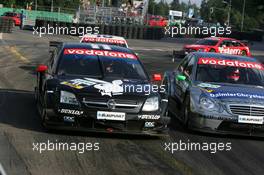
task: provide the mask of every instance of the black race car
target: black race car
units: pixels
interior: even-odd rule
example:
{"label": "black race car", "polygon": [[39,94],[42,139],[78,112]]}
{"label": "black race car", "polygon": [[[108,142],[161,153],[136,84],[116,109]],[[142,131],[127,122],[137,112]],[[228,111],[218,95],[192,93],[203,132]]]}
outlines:
{"label": "black race car", "polygon": [[[155,86],[151,82],[139,59],[131,50],[122,47],[98,44],[76,43],[64,43],[50,42],[51,52],[51,56],[48,65],[40,65],[37,69],[37,79],[36,96],[37,104],[41,117],[43,126],[49,129],[59,129],[102,132],[139,134],[154,135],[161,135],[166,134],[166,129],[169,118],[164,116],[164,107],[167,102],[161,99],[158,91],[154,91],[152,87]],[[154,81],[161,81],[161,76],[158,74],[154,74]]]}
{"label": "black race car", "polygon": [[162,83],[166,86],[168,102],[168,113],[177,118],[187,127],[194,130],[227,134],[263,136],[264,132],[263,117],[264,119],[264,65],[253,58],[213,53],[194,52],[186,56],[179,64],[175,71],[171,72],[166,72]]}

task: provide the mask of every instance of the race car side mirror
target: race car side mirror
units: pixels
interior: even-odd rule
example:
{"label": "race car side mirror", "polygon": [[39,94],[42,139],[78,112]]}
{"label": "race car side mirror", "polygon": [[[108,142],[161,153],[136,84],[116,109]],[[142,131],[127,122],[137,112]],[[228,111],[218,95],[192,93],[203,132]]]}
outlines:
{"label": "race car side mirror", "polygon": [[162,78],[161,74],[153,74],[152,77],[152,81],[161,81],[162,79]]}
{"label": "race car side mirror", "polygon": [[177,77],[176,77],[178,81],[185,81],[186,80],[186,76],[182,75],[177,75]]}
{"label": "race car side mirror", "polygon": [[39,65],[37,68],[37,72],[42,73],[43,73],[49,68],[45,65]]}

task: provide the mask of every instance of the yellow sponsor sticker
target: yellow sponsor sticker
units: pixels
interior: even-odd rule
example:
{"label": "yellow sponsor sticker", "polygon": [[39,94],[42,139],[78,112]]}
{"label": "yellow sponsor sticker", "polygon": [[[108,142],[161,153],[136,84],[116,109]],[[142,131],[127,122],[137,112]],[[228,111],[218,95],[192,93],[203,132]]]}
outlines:
{"label": "yellow sponsor sticker", "polygon": [[66,85],[72,87],[76,89],[82,89],[85,87],[78,85],[67,82],[63,82],[60,84]]}

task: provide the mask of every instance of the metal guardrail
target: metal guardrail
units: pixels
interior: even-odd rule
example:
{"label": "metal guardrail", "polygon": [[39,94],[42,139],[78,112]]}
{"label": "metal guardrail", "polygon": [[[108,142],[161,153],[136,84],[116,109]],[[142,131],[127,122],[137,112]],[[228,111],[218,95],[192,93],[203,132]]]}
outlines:
{"label": "metal guardrail", "polygon": [[89,27],[93,28],[95,27],[99,27],[99,33],[102,34],[112,35],[121,36],[128,39],[143,39],[158,40],[164,37],[164,28],[158,27],[153,27],[142,25],[119,25],[113,24],[109,25],[101,24],[80,24],[61,22],[42,20],[38,20],[37,19],[35,28],[39,29],[42,27],[48,29],[48,26],[53,28],[58,27],[62,27],[68,29],[65,31],[69,31],[72,27],[76,28],[80,28],[80,27],[84,28]]}
{"label": "metal guardrail", "polygon": [[140,15],[133,15],[129,12],[122,11],[120,8],[114,7],[98,7],[94,6],[96,7],[91,7],[84,9],[80,9],[78,13],[77,13],[79,17],[79,23],[90,24],[133,24],[142,25],[144,20],[142,16]]}

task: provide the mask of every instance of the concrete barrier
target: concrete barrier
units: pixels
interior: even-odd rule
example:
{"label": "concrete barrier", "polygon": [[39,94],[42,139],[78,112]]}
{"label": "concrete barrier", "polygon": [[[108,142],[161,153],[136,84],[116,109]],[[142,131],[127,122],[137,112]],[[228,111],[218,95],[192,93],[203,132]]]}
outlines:
{"label": "concrete barrier", "polygon": [[156,28],[140,25],[134,26],[136,25],[127,25],[117,24],[113,25],[97,24],[99,25],[91,24],[76,24],[64,22],[49,21],[47,20],[38,19],[36,22],[36,26],[34,27],[47,27],[48,25],[53,26],[62,27],[66,27],[69,29],[74,26],[77,27],[93,27],[98,26],[99,28],[100,34],[104,34],[121,36],[128,39],[160,39],[164,37],[163,30],[163,29],[158,27]]}

